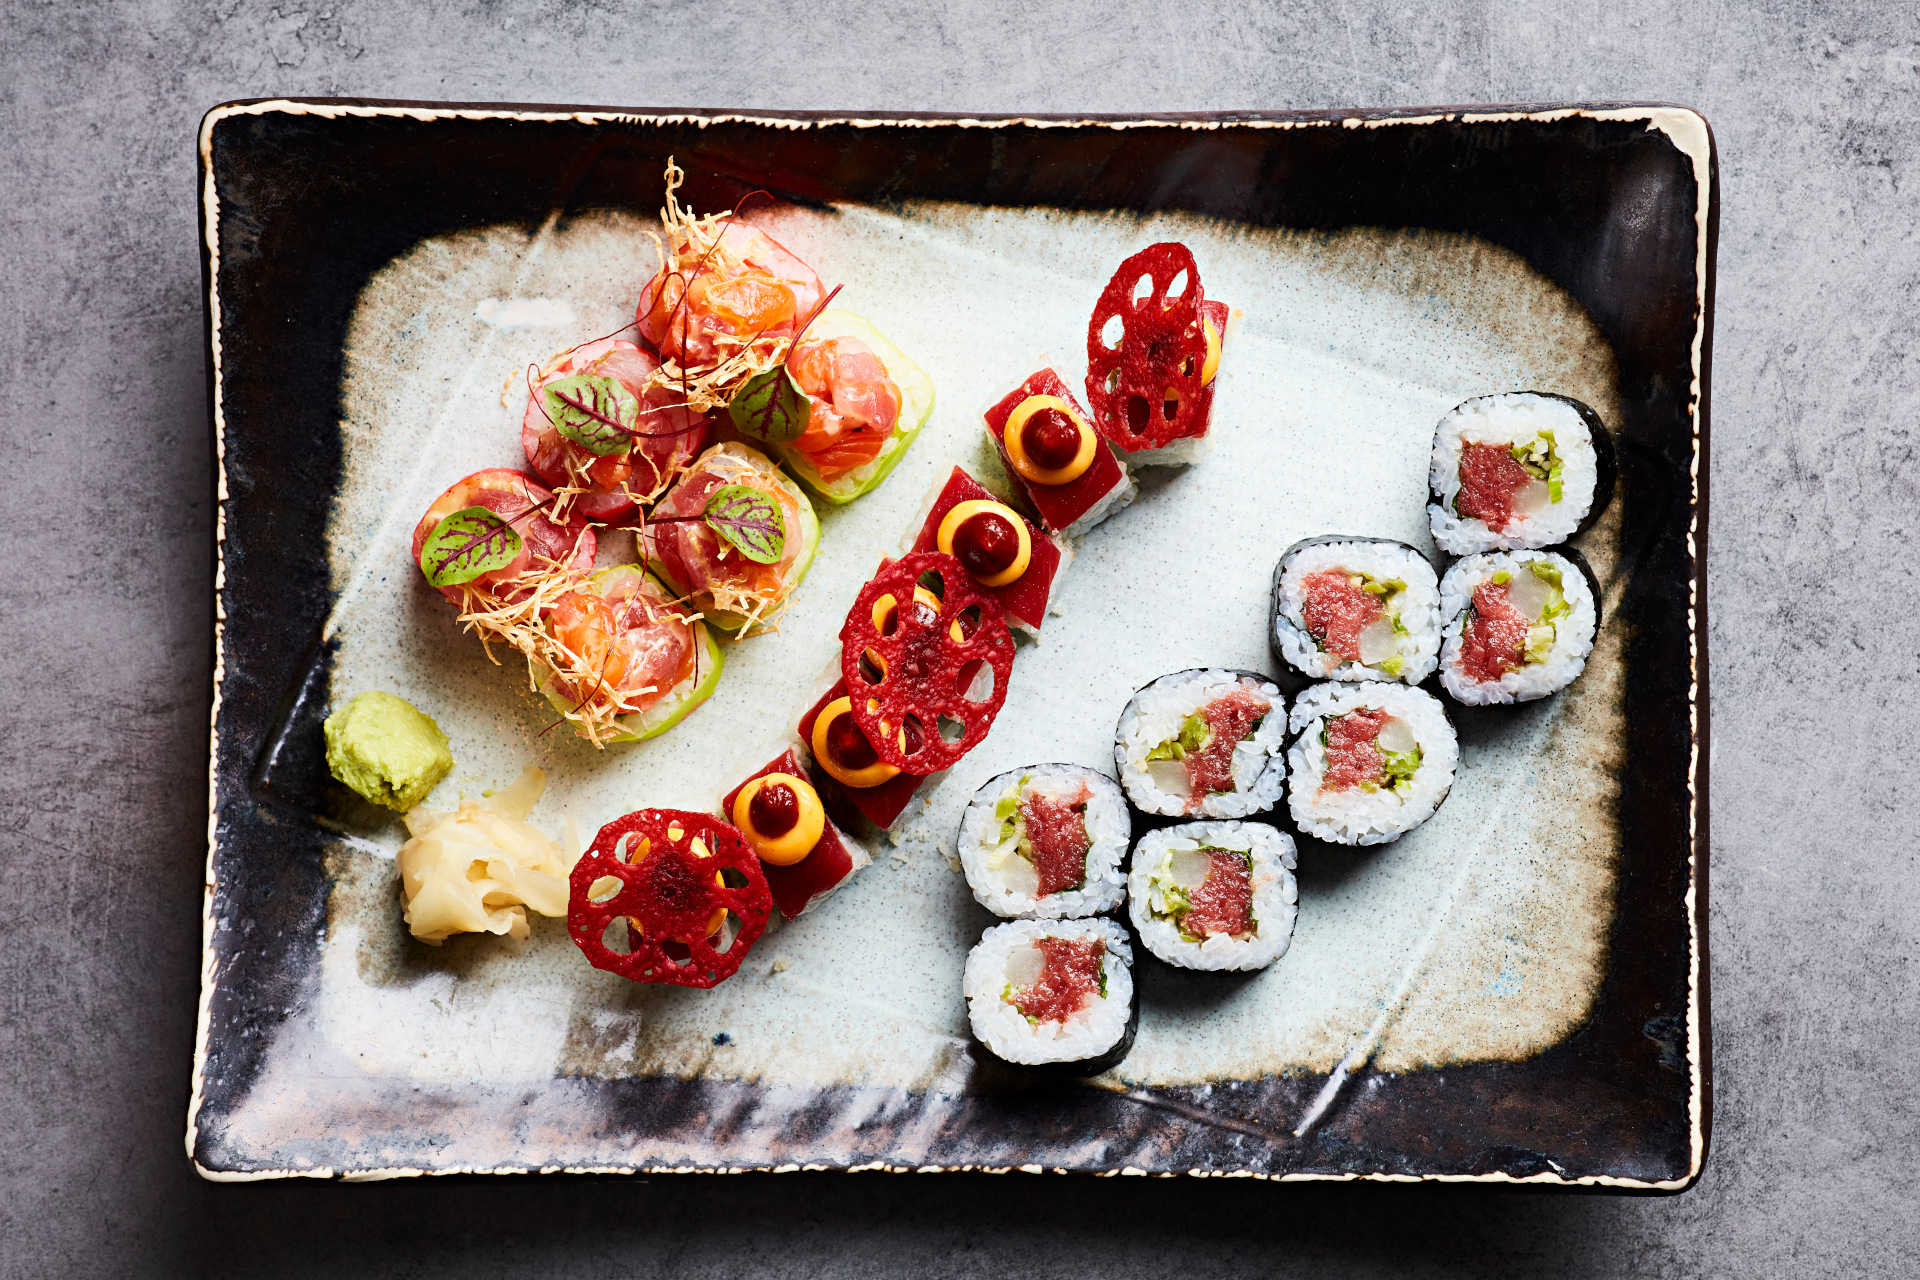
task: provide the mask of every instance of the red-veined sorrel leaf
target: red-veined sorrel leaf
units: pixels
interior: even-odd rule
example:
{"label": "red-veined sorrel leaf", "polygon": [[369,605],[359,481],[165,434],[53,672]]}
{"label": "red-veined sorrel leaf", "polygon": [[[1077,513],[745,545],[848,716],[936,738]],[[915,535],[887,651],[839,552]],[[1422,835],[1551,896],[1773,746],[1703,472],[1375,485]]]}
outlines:
{"label": "red-veined sorrel leaf", "polygon": [[811,413],[811,401],[783,363],[764,370],[747,381],[728,404],[728,414],[736,429],[745,435],[768,443],[783,444],[798,438],[807,428]]}
{"label": "red-veined sorrel leaf", "polygon": [[777,500],[766,492],[743,485],[724,485],[714,491],[707,501],[703,511],[704,522],[722,539],[751,561],[761,564],[776,564],[784,552],[785,531],[784,518]]}
{"label": "red-veined sorrel leaf", "polygon": [[544,409],[560,435],[600,457],[626,451],[638,429],[641,402],[625,384],[612,377],[576,375],[550,381],[543,389]]}
{"label": "red-veined sorrel leaf", "polygon": [[441,520],[421,546],[420,566],[429,583],[436,588],[455,586],[469,582],[485,573],[507,567],[518,555],[522,546],[521,536],[496,513],[484,507],[470,506],[455,511]]}

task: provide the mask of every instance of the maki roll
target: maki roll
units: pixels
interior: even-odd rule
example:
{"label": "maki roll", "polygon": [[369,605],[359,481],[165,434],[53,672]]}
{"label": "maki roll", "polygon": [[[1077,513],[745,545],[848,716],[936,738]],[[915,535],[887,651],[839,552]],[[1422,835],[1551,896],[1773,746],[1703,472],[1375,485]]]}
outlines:
{"label": "maki roll", "polygon": [[1528,391],[1478,397],[1456,407],[1437,424],[1431,460],[1429,517],[1434,540],[1447,553],[1459,556],[1500,549],[1542,548],[1562,542],[1596,520],[1611,496],[1614,468],[1611,438],[1597,414],[1587,405],[1563,396]]}
{"label": "maki roll", "polygon": [[974,1036],[994,1055],[1012,1064],[1070,1069],[1076,1075],[1094,1075],[1117,1064],[1130,1048],[1137,1025],[1131,948],[1121,927],[1106,919],[1050,921],[1019,920],[989,928],[968,955],[963,986]]}
{"label": "maki roll", "polygon": [[1440,643],[1438,579],[1430,563],[1414,548],[1391,539],[1331,537],[1310,538],[1290,547],[1275,568],[1270,639],[1275,656],[1309,678],[1347,681],[1396,680],[1415,685],[1434,671]]}
{"label": "maki roll", "polygon": [[1441,584],[1443,643],[1439,676],[1445,691],[1457,701],[1471,705],[1520,702],[1545,697],[1567,686],[1580,674],[1593,644],[1599,621],[1598,584],[1578,552],[1525,550],[1474,555],[1460,561],[1449,570]]}
{"label": "maki roll", "polygon": [[1143,945],[1171,965],[1198,970],[1255,970],[1270,964],[1286,952],[1297,915],[1296,852],[1291,837],[1262,823],[1218,821],[1185,823],[1148,833],[1135,848],[1128,885],[1130,915]]}
{"label": "maki roll", "polygon": [[1285,704],[1279,688],[1260,675],[1223,669],[1195,669],[1164,676],[1137,692],[1117,724],[1115,746],[1116,765],[1128,797],[1143,812],[1237,819],[1269,810],[1279,801],[1284,787]]}
{"label": "maki roll", "polygon": [[1301,692],[1292,709],[1289,805],[1301,833],[1334,843],[1368,845],[1389,843],[1427,820],[1448,794],[1458,762],[1458,740],[1439,700],[1423,690],[1378,681],[1355,685],[1320,684]]}
{"label": "maki roll", "polygon": [[1077,765],[1045,764],[1010,771],[990,780],[977,791],[962,818],[958,848],[968,882],[980,904],[1001,916],[1055,918],[1090,916],[1118,908],[1125,894],[1121,865],[1130,837],[1130,822],[1119,786],[1103,773]]}

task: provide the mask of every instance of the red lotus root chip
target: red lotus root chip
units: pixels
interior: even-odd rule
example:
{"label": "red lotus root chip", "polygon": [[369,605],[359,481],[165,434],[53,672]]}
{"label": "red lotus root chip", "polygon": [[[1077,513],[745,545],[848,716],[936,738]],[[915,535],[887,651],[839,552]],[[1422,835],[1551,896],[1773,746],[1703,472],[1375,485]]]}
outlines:
{"label": "red lotus root chip", "polygon": [[[1126,259],[1109,281],[1096,305],[1088,332],[1088,399],[1097,428],[1119,447],[1131,452],[1161,447],[1182,436],[1196,433],[1200,413],[1205,341],[1199,306],[1204,296],[1192,252],[1178,242],[1162,242]],[[1169,290],[1183,272],[1186,279],[1180,293],[1170,295]],[[1145,297],[1134,296],[1143,279],[1152,283]]]}
{"label": "red lotus root chip", "polygon": [[[606,824],[571,873],[568,924],[572,939],[594,966],[640,982],[709,988],[731,976],[765,928],[773,902],[758,859],[738,830],[712,816],[690,811],[644,808]],[[624,920],[627,951],[623,954],[608,945],[609,926]],[[728,914],[737,922],[737,932],[729,927]]]}
{"label": "red lotus root chip", "polygon": [[[1006,696],[1014,645],[997,601],[975,585],[956,557],[932,551],[911,554],[885,566],[861,591],[841,631],[842,665],[854,720],[882,760],[907,773],[924,776],[949,768],[985,737]],[[989,670],[993,681],[990,691],[981,687]]]}

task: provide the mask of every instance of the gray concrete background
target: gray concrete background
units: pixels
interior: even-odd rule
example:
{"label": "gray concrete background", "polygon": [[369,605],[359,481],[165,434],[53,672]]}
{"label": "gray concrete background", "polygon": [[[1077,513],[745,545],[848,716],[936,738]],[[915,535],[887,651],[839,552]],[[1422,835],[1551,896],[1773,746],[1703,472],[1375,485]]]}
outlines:
{"label": "gray concrete background", "polygon": [[[1909,1179],[1916,1125],[1916,863],[1905,767],[1919,742],[1909,552],[1916,508],[1916,162],[1920,162],[1920,24],[1904,6],[1534,3],[1419,4],[1377,0],[1288,8],[1196,0],[1141,6],[954,0],[913,9],[824,0],[792,14],[752,3],[383,5],[362,0],[214,0],[80,5],[10,0],[0,10],[0,419],[7,455],[0,510],[8,571],[0,580],[0,1011],[0,1273],[11,1275],[851,1275],[1862,1276],[1920,1271]],[[1461,1190],[877,1177],[216,1186],[195,1179],[180,1149],[196,993],[210,633],[210,518],[192,143],[200,113],[221,100],[274,93],[652,105],[1119,111],[1611,99],[1672,99],[1700,107],[1717,130],[1724,186],[1713,378],[1712,540],[1714,1141],[1705,1178],[1679,1199],[1552,1197]]]}

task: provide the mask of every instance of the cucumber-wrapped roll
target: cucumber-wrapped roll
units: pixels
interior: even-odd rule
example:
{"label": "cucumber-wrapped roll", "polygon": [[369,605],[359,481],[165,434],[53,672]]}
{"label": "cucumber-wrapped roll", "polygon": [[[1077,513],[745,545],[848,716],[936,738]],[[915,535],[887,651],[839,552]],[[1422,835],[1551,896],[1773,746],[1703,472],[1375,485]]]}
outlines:
{"label": "cucumber-wrapped roll", "polygon": [[558,597],[547,620],[540,689],[582,736],[597,744],[643,740],[667,732],[712,694],[721,674],[724,659],[704,620],[692,615],[659,580],[632,564],[600,570],[574,589]]}

